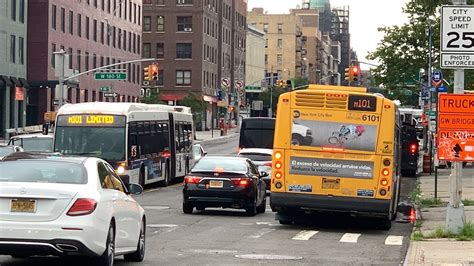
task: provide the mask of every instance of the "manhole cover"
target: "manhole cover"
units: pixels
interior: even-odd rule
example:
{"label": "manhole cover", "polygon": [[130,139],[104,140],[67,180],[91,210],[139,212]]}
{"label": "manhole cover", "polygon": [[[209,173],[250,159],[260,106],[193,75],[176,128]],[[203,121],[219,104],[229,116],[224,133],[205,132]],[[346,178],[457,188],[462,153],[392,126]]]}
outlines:
{"label": "manhole cover", "polygon": [[258,260],[299,260],[303,259],[303,257],[295,256],[281,255],[261,254],[244,254],[242,255],[236,255],[237,258],[247,259]]}
{"label": "manhole cover", "polygon": [[144,209],[149,210],[163,210],[170,209],[170,207],[168,206],[143,206]]}

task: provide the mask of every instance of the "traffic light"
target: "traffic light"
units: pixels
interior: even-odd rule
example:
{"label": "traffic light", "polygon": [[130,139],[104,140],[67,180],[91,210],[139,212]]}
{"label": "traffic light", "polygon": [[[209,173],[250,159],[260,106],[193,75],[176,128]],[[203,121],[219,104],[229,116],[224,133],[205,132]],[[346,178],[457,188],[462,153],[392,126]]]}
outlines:
{"label": "traffic light", "polygon": [[154,64],[153,64],[151,65],[150,66],[150,72],[149,77],[150,75],[151,80],[158,80],[158,65]]}
{"label": "traffic light", "polygon": [[352,67],[348,68],[345,68],[345,80],[348,81],[352,81],[352,73],[351,71]]}
{"label": "traffic light", "polygon": [[144,73],[143,80],[147,81],[151,80],[150,71],[150,69],[151,65],[148,66],[143,68]]}
{"label": "traffic light", "polygon": [[351,69],[352,76],[351,81],[358,81],[359,79],[360,71],[360,67],[358,66],[352,66]]}

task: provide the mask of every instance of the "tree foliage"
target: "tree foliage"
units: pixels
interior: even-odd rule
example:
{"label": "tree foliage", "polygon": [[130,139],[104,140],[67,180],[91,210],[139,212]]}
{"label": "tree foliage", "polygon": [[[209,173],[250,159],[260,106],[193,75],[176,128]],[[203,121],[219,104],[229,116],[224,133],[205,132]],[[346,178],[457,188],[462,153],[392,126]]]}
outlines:
{"label": "tree foliage", "polygon": [[180,105],[190,107],[193,114],[193,118],[196,125],[200,125],[203,119],[203,113],[206,109],[206,103],[201,99],[194,94],[193,93],[189,93],[181,102],[180,100]]}
{"label": "tree foliage", "polygon": [[146,96],[141,98],[140,102],[142,103],[151,104],[163,104],[163,102],[161,100],[159,92],[155,89],[149,89],[149,94]]}
{"label": "tree foliage", "polygon": [[[408,22],[400,26],[384,27],[377,29],[385,34],[375,51],[371,52],[367,57],[370,60],[379,61],[379,66],[373,69],[371,73],[377,85],[381,85],[389,91],[406,90],[408,84],[419,84],[420,79],[419,75],[420,69],[424,69],[426,74],[428,69],[429,55],[429,39],[428,30],[430,23],[432,27],[432,66],[434,69],[439,68],[440,62],[440,6],[451,4],[451,0],[410,0],[403,9],[408,18]],[[453,71],[443,70],[444,77],[450,82],[450,87],[454,86],[452,85]],[[471,84],[473,80],[472,73],[466,70],[466,88]],[[420,90],[418,85],[414,88],[412,86],[411,90]],[[474,3],[474,0],[468,0],[468,4]]]}

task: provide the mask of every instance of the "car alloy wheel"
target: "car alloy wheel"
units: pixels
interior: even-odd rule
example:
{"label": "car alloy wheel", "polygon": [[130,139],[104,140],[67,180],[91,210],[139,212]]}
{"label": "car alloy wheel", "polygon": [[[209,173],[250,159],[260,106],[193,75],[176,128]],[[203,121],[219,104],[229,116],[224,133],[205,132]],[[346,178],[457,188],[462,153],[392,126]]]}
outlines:
{"label": "car alloy wheel", "polygon": [[106,243],[106,249],[102,255],[103,256],[100,256],[98,265],[105,266],[113,266],[114,262],[115,252],[115,235],[114,226],[111,224],[109,228]]}

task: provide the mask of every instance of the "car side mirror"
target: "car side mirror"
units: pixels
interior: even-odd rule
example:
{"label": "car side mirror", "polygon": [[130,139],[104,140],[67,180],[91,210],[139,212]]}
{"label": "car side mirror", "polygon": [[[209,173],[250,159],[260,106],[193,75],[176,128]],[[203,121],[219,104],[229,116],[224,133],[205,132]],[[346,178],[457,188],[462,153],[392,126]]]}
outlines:
{"label": "car side mirror", "polygon": [[266,172],[264,171],[263,171],[261,172],[260,173],[260,177],[266,177],[270,175]]}
{"label": "car side mirror", "polygon": [[131,184],[128,184],[128,190],[130,194],[134,195],[138,195],[142,194],[143,190],[143,187],[141,185],[133,183],[129,183]]}

